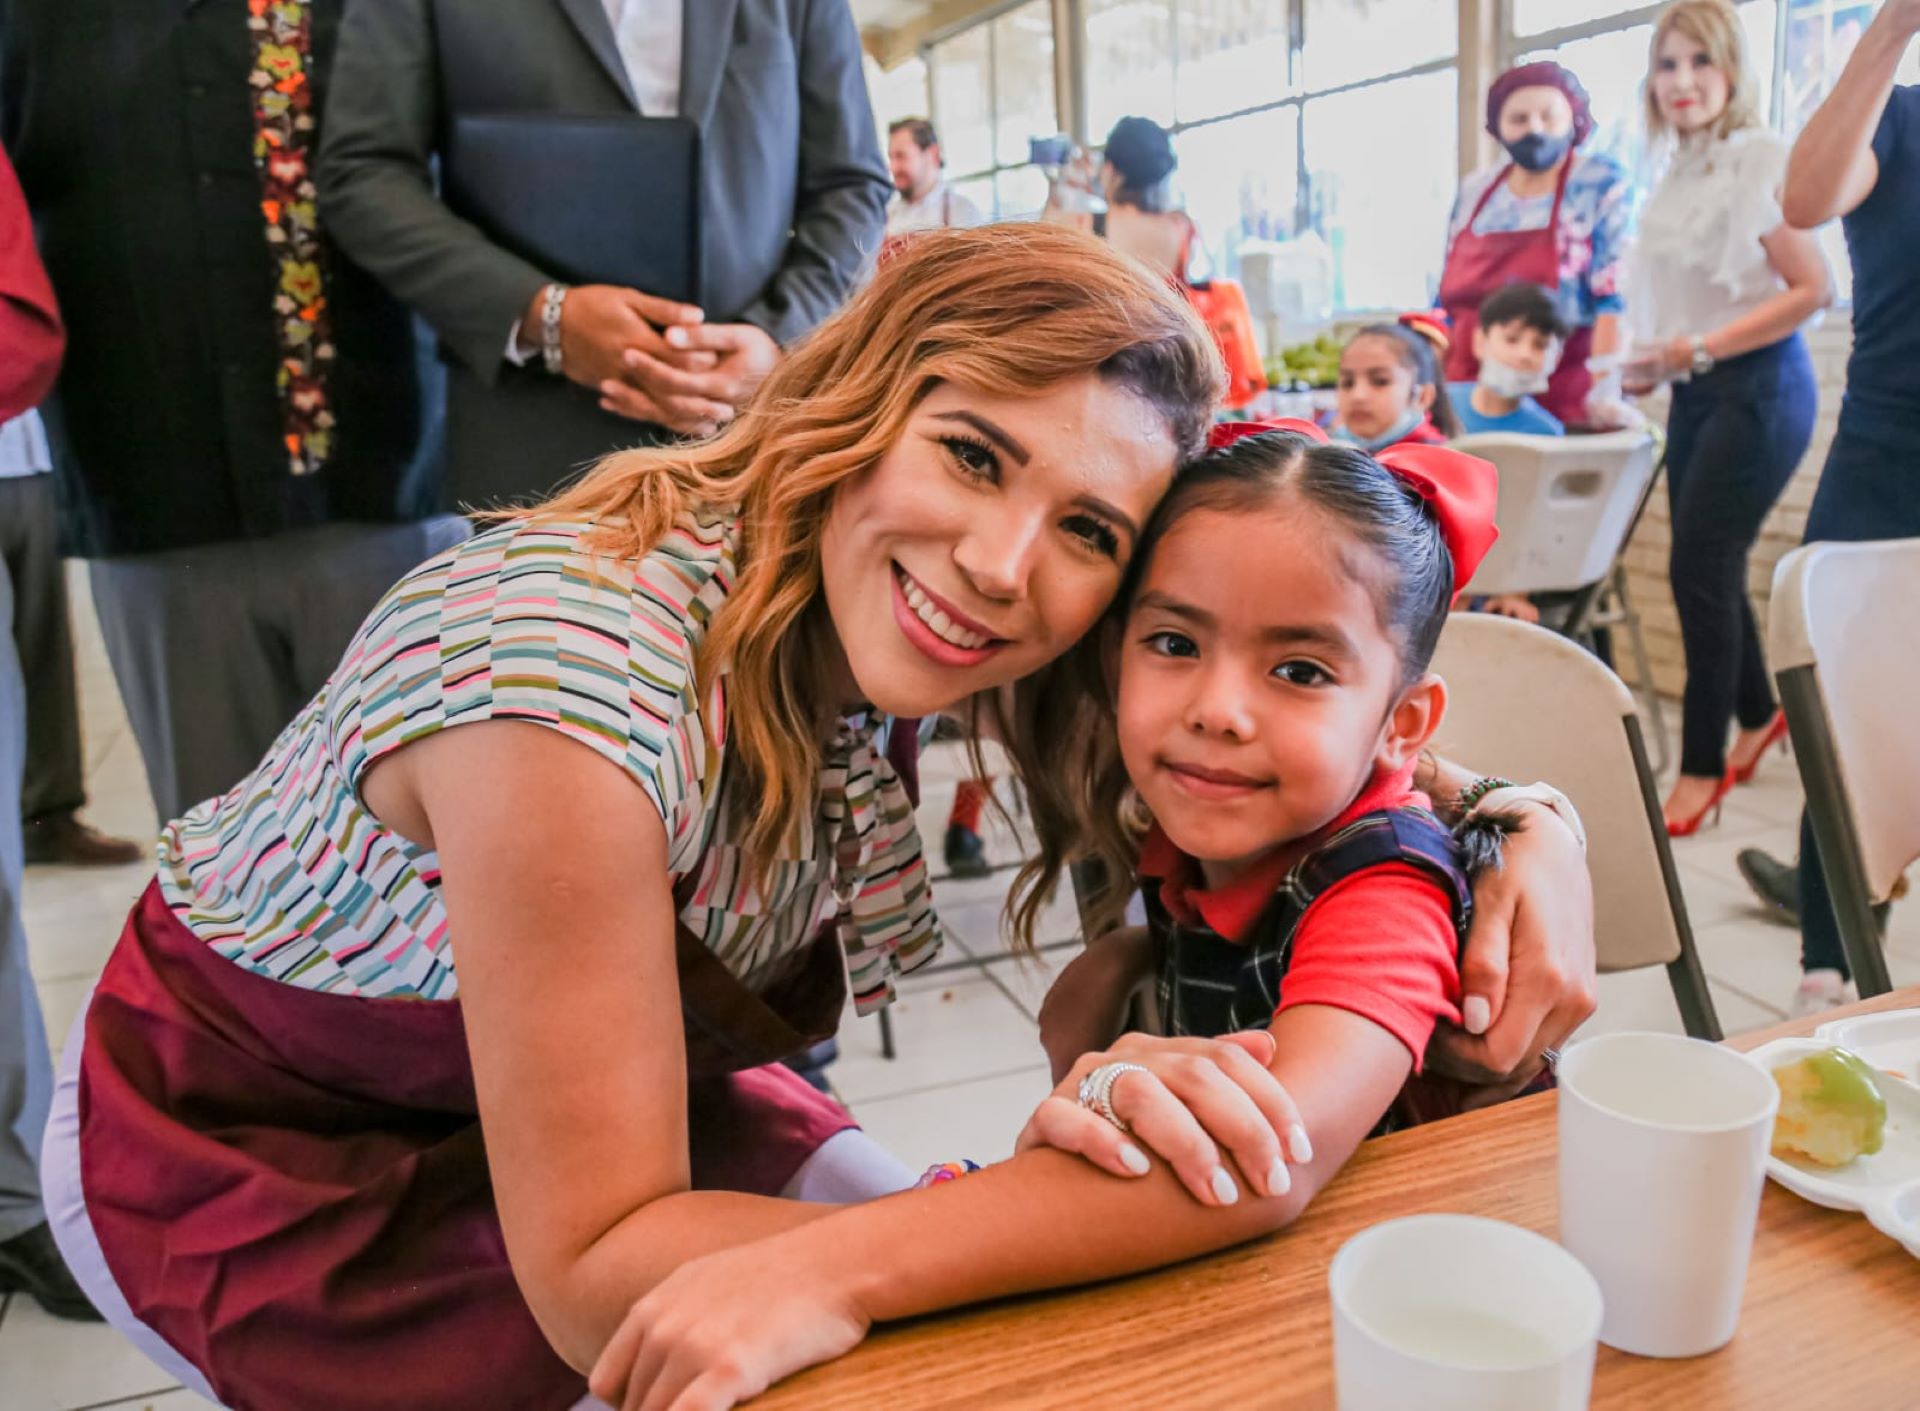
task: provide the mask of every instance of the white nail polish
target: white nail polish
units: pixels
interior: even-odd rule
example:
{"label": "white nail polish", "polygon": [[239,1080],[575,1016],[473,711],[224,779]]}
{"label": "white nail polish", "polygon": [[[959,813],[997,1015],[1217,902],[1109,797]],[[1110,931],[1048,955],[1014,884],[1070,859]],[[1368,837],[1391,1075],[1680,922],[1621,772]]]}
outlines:
{"label": "white nail polish", "polygon": [[1136,1147],[1130,1144],[1123,1144],[1119,1153],[1122,1164],[1134,1175],[1144,1175],[1150,1170],[1149,1159]]}
{"label": "white nail polish", "polygon": [[1269,1197],[1284,1196],[1291,1188],[1291,1175],[1284,1161],[1276,1160],[1269,1173],[1267,1181]]}
{"label": "white nail polish", "polygon": [[1465,1029],[1470,1033],[1477,1035],[1485,1033],[1490,1026],[1491,1019],[1490,1004],[1486,998],[1475,995],[1466,998],[1463,1005],[1463,1020]]}
{"label": "white nail polish", "polygon": [[1313,1158],[1313,1149],[1305,1128],[1297,1123],[1290,1127],[1288,1134],[1288,1148],[1293,1161],[1299,1164],[1309,1163]]}
{"label": "white nail polish", "polygon": [[1231,1205],[1237,1202],[1239,1195],[1238,1188],[1229,1174],[1224,1168],[1216,1167],[1211,1180],[1211,1187],[1216,1197],[1222,1205]]}

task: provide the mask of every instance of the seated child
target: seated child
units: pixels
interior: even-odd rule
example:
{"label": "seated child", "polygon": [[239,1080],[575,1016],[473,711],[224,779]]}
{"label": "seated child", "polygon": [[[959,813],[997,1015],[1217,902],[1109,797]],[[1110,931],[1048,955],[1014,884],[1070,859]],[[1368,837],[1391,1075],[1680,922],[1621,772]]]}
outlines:
{"label": "seated child", "polygon": [[[1097,845],[1110,876],[1137,876],[1149,924],[1105,933],[1063,972],[1042,1006],[1042,1039],[1059,1076],[1084,1052],[1107,1047],[1123,1028],[1130,997],[1150,979],[1158,995],[1158,1025],[1167,1035],[1215,1037],[1259,1027],[1278,1044],[1274,1070],[1290,1087],[1301,1072],[1342,1074],[1339,1120],[1316,1119],[1313,1146],[1342,1158],[1389,1113],[1440,1020],[1461,1021],[1457,949],[1470,915],[1469,869],[1498,849],[1497,822],[1459,839],[1435,818],[1411,781],[1417,757],[1442,720],[1446,687],[1427,669],[1459,578],[1468,577],[1494,539],[1495,471],[1489,463],[1442,447],[1396,447],[1374,457],[1294,430],[1216,428],[1241,437],[1185,469],[1143,536],[1117,618],[1115,740],[1090,767],[1097,818],[1125,821]],[[1113,923],[1125,888],[1103,898]]]}
{"label": "seated child", "polygon": [[1530,394],[1545,390],[1569,331],[1552,297],[1538,284],[1519,282],[1502,287],[1482,303],[1472,338],[1479,369],[1477,382],[1448,384],[1447,393],[1464,433],[1503,432],[1550,436],[1564,435],[1564,425],[1537,403]]}
{"label": "seated child", "polygon": [[1449,341],[1443,317],[1427,313],[1403,314],[1396,323],[1369,325],[1353,336],[1341,354],[1333,438],[1373,453],[1401,443],[1439,444],[1461,433],[1440,377]]}

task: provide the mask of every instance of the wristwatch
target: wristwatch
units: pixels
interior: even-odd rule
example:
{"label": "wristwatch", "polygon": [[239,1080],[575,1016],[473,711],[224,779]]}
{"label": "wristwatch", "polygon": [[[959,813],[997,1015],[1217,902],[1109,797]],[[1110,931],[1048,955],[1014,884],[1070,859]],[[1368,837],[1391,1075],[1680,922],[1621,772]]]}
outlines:
{"label": "wristwatch", "polygon": [[1575,807],[1563,792],[1544,782],[1536,782],[1527,786],[1505,785],[1486,792],[1466,811],[1470,814],[1495,813],[1524,802],[1540,804],[1553,812],[1570,831],[1584,853],[1587,847],[1586,830]]}
{"label": "wristwatch", "polygon": [[1707,348],[1705,335],[1695,334],[1690,338],[1691,356],[1691,372],[1697,376],[1703,376],[1711,372],[1716,364],[1716,360]]}

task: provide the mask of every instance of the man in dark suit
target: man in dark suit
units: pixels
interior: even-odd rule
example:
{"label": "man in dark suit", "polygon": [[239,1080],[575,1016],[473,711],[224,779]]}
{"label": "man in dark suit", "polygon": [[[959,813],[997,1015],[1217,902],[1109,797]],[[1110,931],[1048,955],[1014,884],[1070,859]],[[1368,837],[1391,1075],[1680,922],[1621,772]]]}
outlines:
{"label": "man in dark suit", "polygon": [[[880,241],[890,188],[867,98],[858,37],[846,0],[354,0],[342,30],[320,177],[322,208],[340,244],[436,328],[449,355],[449,474],[454,498],[470,505],[538,495],[606,451],[674,434],[701,434],[725,423],[789,343],[836,309]],[[586,284],[569,288],[448,208],[436,192],[433,166],[453,125],[469,114],[601,116],[688,117],[701,130],[702,286],[698,309],[657,297],[661,291]],[[555,337],[542,348],[550,308]]]}
{"label": "man in dark suit", "polygon": [[281,0],[256,14],[246,0],[185,0],[143,7],[112,0],[5,0],[0,6],[0,138],[14,159],[68,332],[66,359],[46,414],[66,551],[85,557],[108,652],[163,822],[239,781],[329,673],[364,614],[402,572],[467,531],[462,520],[426,518],[439,500],[436,402],[407,310],[336,252],[315,222],[309,165],[324,122],[327,72],[344,0]]}

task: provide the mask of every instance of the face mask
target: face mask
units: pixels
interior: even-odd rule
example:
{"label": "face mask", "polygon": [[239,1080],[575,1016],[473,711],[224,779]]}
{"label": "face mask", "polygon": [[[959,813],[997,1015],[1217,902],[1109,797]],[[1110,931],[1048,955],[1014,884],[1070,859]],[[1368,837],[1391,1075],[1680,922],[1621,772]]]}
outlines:
{"label": "face mask", "polygon": [[1410,407],[1396,422],[1380,435],[1369,438],[1359,437],[1343,426],[1336,428],[1333,433],[1335,439],[1353,445],[1370,454],[1380,451],[1402,440],[1418,427],[1423,419],[1423,414],[1418,407]]}
{"label": "face mask", "polygon": [[1523,137],[1503,144],[1514,162],[1525,170],[1538,173],[1548,170],[1561,160],[1571,146],[1571,134],[1530,133]]}
{"label": "face mask", "polygon": [[1549,380],[1545,372],[1531,373],[1487,357],[1481,361],[1477,381],[1494,396],[1515,401],[1524,396],[1546,390]]}

